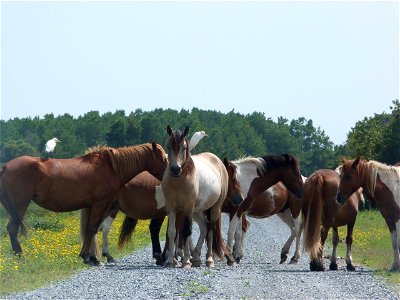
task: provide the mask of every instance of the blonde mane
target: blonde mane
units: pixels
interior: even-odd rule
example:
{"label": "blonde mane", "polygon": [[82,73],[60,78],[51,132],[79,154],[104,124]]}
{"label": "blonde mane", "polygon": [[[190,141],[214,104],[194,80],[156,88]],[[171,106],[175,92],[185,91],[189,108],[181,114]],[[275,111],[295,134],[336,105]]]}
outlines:
{"label": "blonde mane", "polygon": [[366,162],[366,172],[364,172],[363,177],[367,185],[367,189],[373,196],[374,190],[375,192],[376,181],[378,172],[382,172],[398,178],[400,177],[400,168],[386,165],[386,164],[371,160],[371,161]]}
{"label": "blonde mane", "polygon": [[232,161],[232,163],[237,164],[254,164],[259,172],[261,173],[259,174],[265,174],[266,170],[266,166],[262,158],[249,156],[244,156],[238,159],[239,160]]}
{"label": "blonde mane", "polygon": [[[153,157],[152,144],[147,143],[134,146],[130,146],[117,148],[114,148],[106,146],[95,146],[87,149],[85,153],[88,154],[100,154],[107,155],[110,159],[114,172],[121,178],[125,177],[134,170],[142,170],[145,166],[146,162]],[[165,154],[164,149],[162,149],[160,145],[157,144],[157,148],[161,150]]]}

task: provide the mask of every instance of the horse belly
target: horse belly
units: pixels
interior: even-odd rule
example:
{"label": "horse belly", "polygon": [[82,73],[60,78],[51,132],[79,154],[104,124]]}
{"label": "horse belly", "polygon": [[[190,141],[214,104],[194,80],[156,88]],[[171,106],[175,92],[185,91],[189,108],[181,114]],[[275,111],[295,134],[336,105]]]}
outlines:
{"label": "horse belly", "polygon": [[274,196],[270,193],[266,191],[265,191],[256,198],[248,213],[249,216],[256,218],[264,218],[268,217],[272,215],[275,208]]}

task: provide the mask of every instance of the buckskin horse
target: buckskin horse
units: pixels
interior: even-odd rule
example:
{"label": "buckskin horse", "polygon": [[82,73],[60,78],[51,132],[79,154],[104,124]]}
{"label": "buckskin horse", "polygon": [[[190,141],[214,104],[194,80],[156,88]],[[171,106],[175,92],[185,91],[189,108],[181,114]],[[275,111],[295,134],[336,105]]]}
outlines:
{"label": "buckskin horse", "polygon": [[19,228],[26,235],[26,230],[23,220],[28,206],[31,200],[45,209],[57,212],[65,212],[88,208],[90,212],[84,226],[86,233],[83,245],[80,254],[85,263],[89,263],[89,250],[92,239],[101,223],[109,211],[121,187],[139,173],[146,170],[157,177],[161,177],[167,164],[166,154],[161,145],[151,143],[121,148],[101,147],[94,148],[88,153],[79,157],[68,159],[45,159],[37,157],[24,156],[16,158],[4,165],[0,174],[0,201],[11,217],[7,227],[13,251],[18,254],[22,252],[17,236]]}
{"label": "buckskin horse", "polygon": [[[220,159],[212,153],[202,153],[194,156],[190,154],[188,142],[186,138],[189,131],[187,126],[183,132],[179,130],[173,131],[168,124],[167,131],[169,136],[167,144],[168,164],[161,184],[165,199],[169,223],[168,228],[168,254],[166,265],[171,267],[178,266],[174,260],[176,231],[175,223],[178,210],[183,214],[183,225],[179,231],[179,235],[184,241],[184,256],[182,262],[183,268],[190,268],[192,263],[199,266],[201,248],[207,235],[207,245],[206,264],[209,268],[214,266],[213,253],[218,255],[221,259],[225,256],[228,260],[228,264],[233,264],[234,261],[222,238],[221,229],[221,207],[228,191],[228,175],[225,167]],[[203,218],[203,212],[207,213],[208,224],[205,237],[201,229],[199,239],[192,254],[190,248],[190,243],[192,231],[192,218]],[[193,258],[191,263],[190,258],[191,253]]]}
{"label": "buckskin horse", "polygon": [[336,228],[347,225],[347,230],[346,243],[347,247],[346,256],[346,269],[354,272],[355,268],[351,257],[352,234],[358,211],[359,203],[362,198],[362,190],[358,190],[349,196],[342,205],[336,202],[336,197],[338,190],[340,179],[338,172],[330,169],[321,169],[312,173],[307,179],[304,185],[303,207],[302,212],[304,227],[304,247],[307,252],[310,252],[310,271],[324,271],[323,258],[323,248],[331,226],[333,229],[332,241],[333,247],[330,266],[330,270],[338,270],[336,259],[336,250],[339,240],[338,229]]}
{"label": "buckskin horse", "polygon": [[361,187],[368,197],[372,199],[378,209],[385,220],[390,232],[394,259],[390,270],[400,272],[400,257],[399,253],[400,241],[400,166],[391,166],[375,161],[371,161],[361,160],[359,156],[354,160],[343,160],[341,171],[338,197],[338,201],[342,201]]}

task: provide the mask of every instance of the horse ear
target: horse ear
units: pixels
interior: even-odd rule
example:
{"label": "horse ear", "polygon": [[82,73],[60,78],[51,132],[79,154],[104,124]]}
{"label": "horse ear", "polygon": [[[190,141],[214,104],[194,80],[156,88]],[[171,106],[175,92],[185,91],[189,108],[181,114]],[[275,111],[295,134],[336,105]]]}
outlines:
{"label": "horse ear", "polygon": [[358,156],[356,160],[353,162],[352,167],[354,170],[356,168],[360,161],[360,156]]}
{"label": "horse ear", "polygon": [[187,136],[187,135],[189,132],[189,128],[190,127],[186,126],[183,134],[183,137]]}
{"label": "horse ear", "polygon": [[346,161],[345,157],[343,155],[341,159],[342,164],[344,164]]}
{"label": "horse ear", "polygon": [[155,153],[157,150],[157,146],[155,142],[153,140],[152,144],[152,148]]}
{"label": "horse ear", "polygon": [[167,127],[167,131],[168,135],[171,135],[172,134],[172,130],[169,124]]}

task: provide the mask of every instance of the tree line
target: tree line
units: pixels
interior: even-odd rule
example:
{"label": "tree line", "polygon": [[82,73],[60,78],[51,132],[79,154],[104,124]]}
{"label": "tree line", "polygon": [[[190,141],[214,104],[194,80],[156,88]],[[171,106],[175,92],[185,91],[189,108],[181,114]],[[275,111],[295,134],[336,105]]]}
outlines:
{"label": "tree line", "polygon": [[272,154],[290,153],[300,158],[302,175],[308,176],[315,170],[322,168],[337,168],[342,156],[353,157],[360,155],[366,159],[372,159],[391,164],[400,161],[400,107],[399,100],[394,100],[391,113],[383,113],[357,122],[348,134],[347,142],[343,145],[334,145],[322,129],[314,126],[312,121],[302,117],[292,120],[282,117],[275,121],[259,112],[244,115],[233,111],[226,113],[195,108],[190,110],[157,109],[148,112],[137,109],[127,115],[123,109],[100,115],[98,111],[91,111],[76,118],[68,114],[57,116],[48,113],[42,118],[17,118],[10,120],[0,120],[1,135],[0,144],[0,160],[2,164],[20,155],[44,156],[44,146],[47,140],[57,136],[62,142],[56,146],[55,157],[68,158],[82,155],[88,147],[99,145],[118,147],[154,141],[165,147],[167,137],[166,128],[169,123],[173,129],[183,129],[186,125],[190,127],[190,134],[203,129],[209,136],[200,142],[193,152],[197,153],[205,151],[213,152],[221,158],[226,157],[231,160],[237,159],[246,155],[257,156]]}

